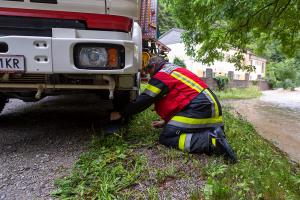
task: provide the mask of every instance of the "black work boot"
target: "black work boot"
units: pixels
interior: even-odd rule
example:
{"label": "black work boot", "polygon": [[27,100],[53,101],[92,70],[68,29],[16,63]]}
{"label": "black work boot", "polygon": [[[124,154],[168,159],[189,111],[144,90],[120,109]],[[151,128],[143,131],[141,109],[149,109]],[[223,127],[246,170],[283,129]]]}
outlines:
{"label": "black work boot", "polygon": [[238,162],[237,161],[237,159],[236,155],[233,150],[229,144],[221,127],[218,127],[212,132],[210,136],[211,138],[211,143],[215,154],[219,155],[223,155],[226,157],[224,158],[228,158],[234,163]]}

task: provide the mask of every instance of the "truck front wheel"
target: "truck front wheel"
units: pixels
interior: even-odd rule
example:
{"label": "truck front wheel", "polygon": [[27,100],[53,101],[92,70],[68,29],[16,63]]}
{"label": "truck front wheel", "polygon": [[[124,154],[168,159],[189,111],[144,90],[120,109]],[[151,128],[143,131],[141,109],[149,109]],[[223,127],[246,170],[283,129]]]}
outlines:
{"label": "truck front wheel", "polygon": [[115,97],[113,101],[113,105],[115,110],[119,111],[123,109],[131,102],[135,101],[139,94],[139,91],[131,90],[133,91],[118,91],[115,95]]}
{"label": "truck front wheel", "polygon": [[130,91],[118,91],[115,95],[114,99],[113,100],[113,106],[115,110],[119,111],[121,110],[130,103]]}
{"label": "truck front wheel", "polygon": [[5,106],[5,104],[6,104],[8,99],[4,96],[0,95],[0,114]]}

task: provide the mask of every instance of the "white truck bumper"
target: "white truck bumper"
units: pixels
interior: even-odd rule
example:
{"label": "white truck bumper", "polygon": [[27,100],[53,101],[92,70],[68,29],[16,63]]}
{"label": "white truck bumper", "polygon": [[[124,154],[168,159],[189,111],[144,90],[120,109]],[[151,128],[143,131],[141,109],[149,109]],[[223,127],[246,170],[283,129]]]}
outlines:
{"label": "white truck bumper", "polygon": [[[134,34],[135,38],[128,33],[104,31],[78,30],[74,29],[62,29],[56,28],[52,30],[53,34],[52,37],[22,36],[6,36],[0,37],[1,42],[4,42],[8,44],[9,49],[7,53],[2,53],[2,55],[16,55],[25,57],[25,74],[133,74],[137,73],[141,65],[140,62],[141,42],[141,38],[140,34]],[[109,70],[100,70],[80,69],[75,66],[74,61],[74,46],[78,43],[87,43],[116,44],[124,46],[125,50],[125,66],[123,69]]]}

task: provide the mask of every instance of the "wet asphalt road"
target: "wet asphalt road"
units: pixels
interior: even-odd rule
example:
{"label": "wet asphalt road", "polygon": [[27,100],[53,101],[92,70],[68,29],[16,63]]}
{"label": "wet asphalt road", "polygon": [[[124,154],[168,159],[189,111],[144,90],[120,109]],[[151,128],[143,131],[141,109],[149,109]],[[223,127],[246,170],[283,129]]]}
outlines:
{"label": "wet asphalt road", "polygon": [[100,133],[104,117],[107,115],[107,108],[111,108],[111,105],[107,102],[102,101],[93,96],[77,96],[73,97],[49,97],[37,103],[25,103],[19,100],[10,100],[3,111],[0,116],[0,200],[5,199],[51,199],[50,193],[54,188],[54,180],[67,174],[70,169],[81,153],[85,151],[92,135]]}

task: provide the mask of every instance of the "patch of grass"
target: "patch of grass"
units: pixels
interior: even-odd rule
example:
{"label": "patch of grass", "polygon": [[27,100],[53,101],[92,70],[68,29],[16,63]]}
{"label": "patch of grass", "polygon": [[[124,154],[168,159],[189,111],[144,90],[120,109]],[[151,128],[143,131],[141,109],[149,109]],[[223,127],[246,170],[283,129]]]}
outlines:
{"label": "patch of grass", "polygon": [[170,163],[170,165],[165,168],[161,169],[154,169],[156,172],[156,180],[159,182],[157,183],[162,183],[168,178],[175,178],[178,174],[177,175],[177,170],[174,163]]}
{"label": "patch of grass", "polygon": [[224,91],[217,91],[213,92],[217,95],[218,98],[222,100],[227,99],[248,99],[260,97],[262,94],[258,87],[256,86],[252,86],[248,88],[245,88],[241,89],[237,88],[228,89]]}
{"label": "patch of grass", "polygon": [[[56,181],[57,190],[53,192],[53,196],[64,199],[169,199],[165,196],[161,196],[163,192],[170,196],[186,195],[179,198],[205,199],[300,199],[300,174],[298,168],[290,164],[286,157],[271,144],[258,135],[251,124],[230,114],[228,110],[223,111],[226,124],[226,134],[230,143],[236,151],[240,162],[234,165],[229,164],[220,157],[210,157],[187,154],[174,149],[168,149],[158,144],[159,131],[151,128],[150,121],[157,119],[157,115],[149,109],[140,114],[125,128],[113,135],[106,136],[102,135],[96,136],[91,143],[89,151],[82,155],[74,167],[70,175]],[[180,192],[173,190],[167,191],[166,183],[175,184],[172,188],[181,189]]]}
{"label": "patch of grass", "polygon": [[208,177],[207,183],[203,191],[205,199],[283,199],[300,199],[300,175],[298,166],[292,166],[284,155],[271,144],[258,135],[251,124],[241,119],[237,118],[228,112],[225,112],[226,128],[226,134],[231,144],[238,154],[239,162],[234,165],[227,165],[220,159],[210,158],[204,169],[204,172]]}
{"label": "patch of grass", "polygon": [[[60,179],[56,181],[57,190],[52,193],[53,196],[63,199],[115,199],[121,196],[131,196],[130,191],[124,194],[123,190],[138,183],[143,179],[142,174],[146,171],[147,159],[144,155],[135,153],[134,149],[144,146],[151,146],[158,140],[159,132],[150,128],[150,124],[145,122],[153,119],[157,116],[150,110],[139,115],[130,126],[128,130],[124,128],[117,133],[113,135],[106,136],[102,135],[94,138],[91,144],[88,152],[83,154],[75,165],[70,176]],[[127,134],[129,130],[130,134]]]}
{"label": "patch of grass", "polygon": [[159,198],[158,199],[159,193],[158,195],[159,191],[158,188],[156,186],[152,186],[148,188],[147,187],[148,196],[150,200],[158,200]]}
{"label": "patch of grass", "polygon": [[118,192],[125,188],[137,183],[137,181],[141,174],[147,161],[145,157],[141,155],[138,156],[131,153],[128,145],[119,138],[119,136],[114,136],[102,138],[94,139],[92,144],[91,151],[82,155],[80,159],[76,164],[70,176],[59,180],[55,183],[61,188],[52,194],[60,198],[77,199],[114,199],[118,196]]}

